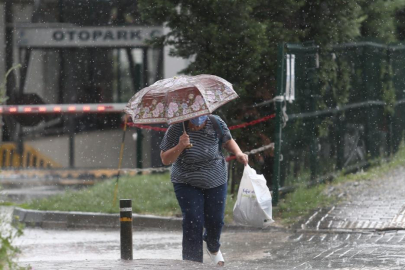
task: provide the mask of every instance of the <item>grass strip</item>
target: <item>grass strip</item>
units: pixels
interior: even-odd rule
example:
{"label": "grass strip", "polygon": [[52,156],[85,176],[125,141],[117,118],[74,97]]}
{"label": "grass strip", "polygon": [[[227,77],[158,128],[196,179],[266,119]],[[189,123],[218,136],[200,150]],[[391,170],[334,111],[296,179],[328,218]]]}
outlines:
{"label": "grass strip", "polygon": [[[308,188],[301,186],[281,200],[279,206],[274,209],[274,217],[281,220],[284,225],[290,225],[298,221],[309,214],[317,208],[330,206],[338,201],[338,198],[327,196],[325,190],[333,186],[349,181],[363,181],[377,178],[396,168],[405,164],[405,147],[401,147],[395,156],[388,162],[381,160],[374,162],[374,165],[366,171],[361,171],[355,174],[349,174],[345,175],[343,171],[333,182],[314,186]],[[133,177],[121,177],[119,184],[118,199],[131,199],[133,206],[133,212],[139,214],[149,214],[163,216],[181,216],[181,212],[178,205],[173,189],[169,173],[157,174],[141,175]],[[119,213],[118,203],[114,207],[112,204],[115,179],[111,179],[97,184],[92,187],[81,190],[68,190],[64,194],[52,196],[44,199],[35,200],[28,204],[21,206],[29,209],[67,211],[97,212],[102,213]],[[236,195],[228,195],[225,214],[225,223],[232,223],[232,211],[236,199]]]}
{"label": "grass strip", "polygon": [[[49,211],[75,211],[88,212],[111,213],[119,213],[119,199],[132,199],[133,213],[142,214],[149,214],[161,216],[181,216],[181,212],[179,208],[177,200],[175,196],[169,173],[157,174],[141,175],[133,177],[122,177],[119,182],[117,202],[113,207],[113,195],[115,179],[109,180],[96,184],[92,187],[80,190],[67,190],[64,194],[56,195],[44,199],[34,200],[28,204],[20,205],[25,208]],[[225,220],[228,224],[232,219],[232,211],[235,200],[230,194],[227,200]]]}

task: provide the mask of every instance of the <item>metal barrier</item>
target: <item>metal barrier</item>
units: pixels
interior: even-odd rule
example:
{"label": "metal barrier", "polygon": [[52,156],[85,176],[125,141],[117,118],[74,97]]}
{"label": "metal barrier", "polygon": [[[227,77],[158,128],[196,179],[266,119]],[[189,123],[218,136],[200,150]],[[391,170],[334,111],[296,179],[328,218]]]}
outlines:
{"label": "metal barrier", "polygon": [[29,145],[25,144],[24,149],[23,155],[18,155],[17,148],[16,144],[12,143],[5,143],[0,146],[0,167],[3,168],[49,168],[57,168],[61,167],[60,165],[48,157]]}
{"label": "metal barrier", "polygon": [[[31,104],[21,105],[0,105],[0,116],[9,119],[8,123],[11,127],[12,121],[17,121],[20,125],[16,124],[15,129],[9,128],[10,133],[6,142],[11,143],[16,143],[19,147],[9,146],[3,152],[4,157],[0,164],[0,168],[48,167],[91,168],[97,167],[93,164],[101,164],[99,168],[111,168],[115,160],[104,158],[106,152],[112,153],[115,149],[115,144],[112,137],[119,136],[122,132],[119,128],[122,112],[127,103],[90,103],[88,104],[47,104],[35,105]],[[53,156],[53,161],[34,149],[24,150],[26,143],[36,146],[44,153]],[[136,148],[137,154],[142,149],[142,136],[137,136],[137,141],[141,146]],[[96,141],[92,135],[96,132],[100,132]],[[131,167],[132,160],[125,166]],[[47,143],[48,138],[53,143]],[[75,137],[82,139],[75,141]],[[104,143],[104,147],[98,146]],[[31,126],[25,123],[33,124]]]}

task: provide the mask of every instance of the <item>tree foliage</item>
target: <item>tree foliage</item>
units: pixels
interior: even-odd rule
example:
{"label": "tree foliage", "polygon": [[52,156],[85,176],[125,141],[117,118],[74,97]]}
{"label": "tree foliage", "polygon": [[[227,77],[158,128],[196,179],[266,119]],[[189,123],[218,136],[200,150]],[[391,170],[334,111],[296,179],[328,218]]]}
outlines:
{"label": "tree foliage", "polygon": [[[319,57],[322,64],[317,72],[317,87],[309,94],[318,97],[316,109],[341,106],[350,101],[351,83],[355,78],[348,59],[332,53],[332,45],[371,39],[386,43],[405,38],[405,24],[401,24],[399,18],[405,17],[405,2],[401,0],[287,0],[281,1],[273,0],[140,0],[140,9],[146,21],[157,24],[165,23],[170,32],[154,44],[172,46],[171,55],[191,59],[191,63],[183,72],[189,74],[205,73],[218,75],[232,82],[241,99],[232,103],[233,107],[226,107],[224,114],[237,121],[248,121],[273,112],[273,107],[261,107],[260,111],[251,108],[251,105],[274,97],[276,88],[277,46],[280,42],[312,42],[322,47]],[[272,124],[254,128],[248,132],[233,132],[251,149],[258,140],[251,134],[272,134]],[[385,82],[383,97],[392,103],[394,89]],[[326,130],[330,121],[325,121]],[[328,135],[324,130],[321,134]]]}
{"label": "tree foliage", "polygon": [[322,46],[331,45],[338,43],[355,41],[360,35],[360,26],[364,18],[360,4],[363,1],[349,0],[338,1],[330,0],[307,0],[300,10],[301,17],[300,20],[301,27],[306,30],[306,34],[303,38],[303,40],[309,40],[313,41],[317,44]]}
{"label": "tree foliage", "polygon": [[195,60],[182,72],[190,74],[198,74],[202,73],[215,74],[225,78],[233,83],[240,94],[244,95],[247,91],[250,97],[264,88],[269,89],[269,85],[274,84],[275,52],[277,43],[284,40],[299,41],[300,32],[295,21],[284,20],[292,13],[297,13],[300,1],[287,0],[278,5],[271,5],[270,1],[254,0],[212,0],[206,1],[184,0],[154,0],[150,1],[140,1],[140,7],[146,17],[154,23],[164,23],[170,28],[170,32],[160,41],[164,44],[173,46],[171,55]]}
{"label": "tree foliage", "polygon": [[20,252],[18,248],[13,245],[13,240],[19,237],[23,234],[22,226],[18,225],[14,228],[10,228],[8,223],[4,215],[0,215],[0,269],[9,270],[27,270],[32,269],[30,266],[26,267],[20,267],[16,262],[16,258]]}
{"label": "tree foliage", "polygon": [[365,38],[372,39],[384,43],[389,43],[398,41],[399,33],[396,26],[400,23],[395,17],[396,14],[405,8],[405,3],[401,0],[378,0],[376,1],[365,1],[361,3],[364,20],[362,21],[361,28],[361,36]]}
{"label": "tree foliage", "polygon": [[185,0],[139,0],[139,6],[145,20],[157,24],[164,24],[171,30],[155,44],[172,45],[171,55],[194,60],[183,72],[187,74],[198,74],[203,73],[216,74],[232,82],[239,93],[248,97],[247,102],[259,101],[274,96],[275,86],[276,55],[277,43],[282,42],[296,42],[313,41],[319,45],[325,46],[345,42],[350,42],[365,38],[374,38],[391,42],[396,40],[396,28],[394,14],[405,6],[402,0],[345,0],[341,1],[329,0],[287,0],[283,1],[269,0],[209,0],[205,1]]}

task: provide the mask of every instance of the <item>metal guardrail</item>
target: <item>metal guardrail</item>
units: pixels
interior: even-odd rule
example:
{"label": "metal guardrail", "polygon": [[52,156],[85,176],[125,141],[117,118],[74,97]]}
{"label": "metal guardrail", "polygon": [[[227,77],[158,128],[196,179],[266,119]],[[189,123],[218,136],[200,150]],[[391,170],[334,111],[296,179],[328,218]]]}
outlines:
{"label": "metal guardrail", "polygon": [[[354,103],[342,106],[343,107],[332,108],[324,110],[312,112],[305,113],[301,113],[288,115],[288,119],[291,120],[299,118],[301,119],[304,118],[315,117],[323,115],[329,115],[338,113],[346,110],[353,109],[361,108],[371,106],[383,106],[387,105],[386,102],[380,101],[366,101],[364,102]],[[400,100],[393,105],[397,106],[405,103],[405,99],[401,100]]]}

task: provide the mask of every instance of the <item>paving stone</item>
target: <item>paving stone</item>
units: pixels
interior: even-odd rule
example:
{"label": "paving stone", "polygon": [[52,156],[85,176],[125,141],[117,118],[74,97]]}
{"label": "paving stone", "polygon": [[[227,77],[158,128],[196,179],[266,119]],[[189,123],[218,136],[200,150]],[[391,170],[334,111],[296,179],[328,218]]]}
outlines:
{"label": "paving stone", "polygon": [[310,230],[317,229],[330,229],[373,230],[396,229],[405,229],[405,187],[402,180],[405,179],[405,168],[398,168],[381,178],[367,181],[361,181],[355,186],[351,183],[344,183],[336,188],[338,191],[343,189],[348,199],[341,204],[334,207],[327,212],[320,210],[318,215],[309,222],[304,222],[305,226],[300,226]]}

